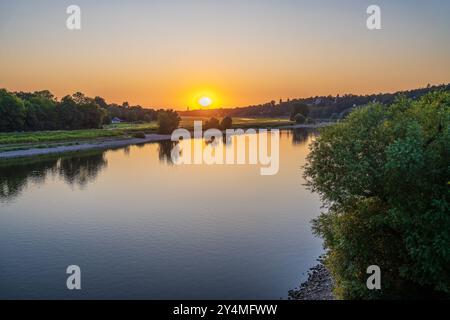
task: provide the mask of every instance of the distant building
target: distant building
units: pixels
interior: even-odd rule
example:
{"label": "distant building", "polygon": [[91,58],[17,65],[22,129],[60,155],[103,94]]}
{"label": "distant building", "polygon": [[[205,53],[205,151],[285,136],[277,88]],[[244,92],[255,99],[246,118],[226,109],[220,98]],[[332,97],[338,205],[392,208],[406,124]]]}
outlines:
{"label": "distant building", "polygon": [[115,117],[111,120],[111,124],[119,124],[123,122],[122,120],[116,117]]}

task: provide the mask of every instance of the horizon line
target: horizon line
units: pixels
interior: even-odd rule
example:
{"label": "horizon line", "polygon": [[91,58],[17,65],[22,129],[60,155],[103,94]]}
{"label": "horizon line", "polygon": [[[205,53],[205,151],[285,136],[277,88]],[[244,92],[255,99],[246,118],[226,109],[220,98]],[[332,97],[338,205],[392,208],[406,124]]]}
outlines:
{"label": "horizon line", "polygon": [[[291,97],[272,99],[272,100],[254,104],[235,106],[226,106],[210,108],[206,107],[203,108],[187,106],[183,107],[157,106],[147,106],[140,104],[130,104],[130,107],[141,107],[145,109],[151,109],[158,110],[162,109],[169,110],[173,110],[182,112],[197,111],[201,110],[203,111],[214,110],[233,109],[262,106],[272,101],[278,102],[281,100],[284,102],[299,100],[304,100],[321,97],[363,96],[367,96],[385,94],[397,94],[410,91],[443,86],[449,86],[450,82],[443,82],[445,83],[433,84],[428,83],[426,86],[420,86],[408,89],[400,89],[389,91],[373,91],[369,93],[365,93],[357,94],[348,92],[324,95],[314,95],[290,98]],[[108,105],[114,104],[120,106],[127,102],[126,100],[121,103],[107,101],[107,99],[99,95],[89,96],[81,91],[76,91],[71,94],[62,95],[60,99],[58,96],[54,95],[55,100],[59,101],[66,96],[72,96],[73,94],[80,93],[84,94],[87,98],[94,98],[98,97],[103,98]],[[6,87],[0,88],[12,93],[18,93],[22,92],[27,93],[33,93],[37,92],[48,91],[53,94],[53,93],[50,89],[32,90],[28,91],[20,90],[11,90]]]}

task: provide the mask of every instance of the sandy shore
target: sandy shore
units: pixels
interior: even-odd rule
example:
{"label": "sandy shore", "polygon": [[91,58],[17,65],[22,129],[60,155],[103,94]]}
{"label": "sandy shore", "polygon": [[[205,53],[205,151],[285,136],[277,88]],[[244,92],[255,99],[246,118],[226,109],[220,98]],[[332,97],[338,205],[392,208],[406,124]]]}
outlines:
{"label": "sandy shore", "polygon": [[18,150],[2,152],[0,154],[0,159],[6,159],[26,157],[59,153],[82,151],[86,150],[97,149],[103,149],[124,147],[130,145],[161,141],[166,140],[170,140],[171,136],[169,135],[152,134],[148,134],[145,138],[131,138],[127,139],[99,141],[90,143],[87,142],[74,145],[64,146],[58,146],[46,148],[34,148],[23,150]]}

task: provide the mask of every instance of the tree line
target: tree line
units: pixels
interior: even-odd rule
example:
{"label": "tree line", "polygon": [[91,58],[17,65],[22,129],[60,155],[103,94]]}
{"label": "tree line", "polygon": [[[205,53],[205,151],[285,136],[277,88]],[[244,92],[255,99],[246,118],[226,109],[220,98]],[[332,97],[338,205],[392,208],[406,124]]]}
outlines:
{"label": "tree line", "polygon": [[4,89],[0,89],[0,132],[36,131],[49,130],[66,130],[89,129],[101,128],[104,124],[109,124],[114,117],[120,118],[122,120],[128,122],[145,122],[156,121],[161,110],[157,111],[152,109],[147,109],[140,106],[131,106],[126,102],[121,105],[113,104],[109,104],[101,97],[90,98],[79,92],[72,95],[65,96],[61,100],[57,100],[51,92],[46,90],[31,93],[25,92],[9,92]]}
{"label": "tree line", "polygon": [[423,88],[406,91],[401,91],[393,93],[383,93],[367,95],[357,95],[351,94],[341,95],[316,96],[303,99],[292,99],[272,101],[262,104],[236,108],[228,108],[208,110],[196,110],[179,112],[182,116],[221,117],[229,116],[232,117],[290,117],[294,106],[299,103],[307,105],[309,109],[308,113],[308,117],[312,119],[340,119],[346,117],[354,108],[374,102],[378,102],[387,105],[393,104],[397,96],[401,95],[411,99],[416,100],[433,91],[440,90],[450,90],[450,84],[441,84],[443,85],[433,86],[429,85]]}

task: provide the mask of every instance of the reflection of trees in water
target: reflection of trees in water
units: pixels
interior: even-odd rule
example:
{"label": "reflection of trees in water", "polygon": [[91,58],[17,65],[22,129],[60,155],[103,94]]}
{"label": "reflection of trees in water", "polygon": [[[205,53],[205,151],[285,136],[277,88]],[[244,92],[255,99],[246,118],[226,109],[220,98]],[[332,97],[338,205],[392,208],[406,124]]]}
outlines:
{"label": "reflection of trees in water", "polygon": [[40,158],[32,160],[28,159],[12,161],[6,161],[0,164],[0,201],[10,201],[17,197],[29,183],[35,183],[37,184],[44,183],[48,175],[53,174],[57,174],[63,178],[69,184],[83,187],[88,183],[96,179],[101,170],[107,166],[107,162],[104,156],[104,152],[98,152],[94,154],[71,156],[53,156]]}
{"label": "reflection of trees in water", "polygon": [[61,159],[59,165],[58,169],[60,176],[62,176],[66,182],[72,185],[77,185],[83,187],[88,183],[95,180],[99,173],[107,166],[107,162],[104,156],[104,153],[97,154],[88,156],[80,156]]}
{"label": "reflection of trees in water", "polygon": [[[32,159],[14,160],[4,161],[0,162],[0,201],[10,201],[19,195],[26,186],[30,183],[44,183],[48,175],[53,174],[57,174],[64,179],[67,184],[83,187],[95,180],[101,171],[107,166],[107,162],[104,151],[90,151],[89,153],[77,154],[72,154],[60,156],[55,155]],[[305,129],[294,129],[296,130],[280,131],[281,135],[292,135],[292,144],[302,144],[307,142],[310,136],[318,134],[315,130]],[[173,165],[171,154],[173,147],[178,143],[168,140],[158,142],[158,155],[161,162],[169,165]],[[233,147],[232,143],[233,139],[224,137],[223,143],[228,147]],[[130,148],[123,148],[126,154],[130,152]]]}
{"label": "reflection of trees in water", "polygon": [[0,165],[0,200],[10,200],[17,196],[26,186],[29,182],[34,183],[40,183],[44,182],[48,172],[53,172],[57,163],[57,159],[52,159],[39,162],[24,163],[22,164],[14,162],[10,165]]}
{"label": "reflection of trees in water", "polygon": [[124,154],[128,156],[130,155],[130,153],[131,147],[129,146],[125,146],[124,148],[123,146],[123,150],[122,148]]}
{"label": "reflection of trees in water", "polygon": [[300,129],[294,129],[292,132],[292,143],[295,144],[303,144],[308,140],[309,134],[307,130],[302,128],[298,128]]}
{"label": "reflection of trees in water", "polygon": [[158,142],[158,154],[160,162],[167,163],[165,164],[173,165],[171,154],[173,147],[179,142],[174,142],[170,140],[164,140]]}
{"label": "reflection of trees in water", "polygon": [[302,128],[293,129],[290,133],[292,136],[292,143],[295,145],[303,144],[307,143],[309,138],[312,136],[316,136],[317,132],[314,130]]}

